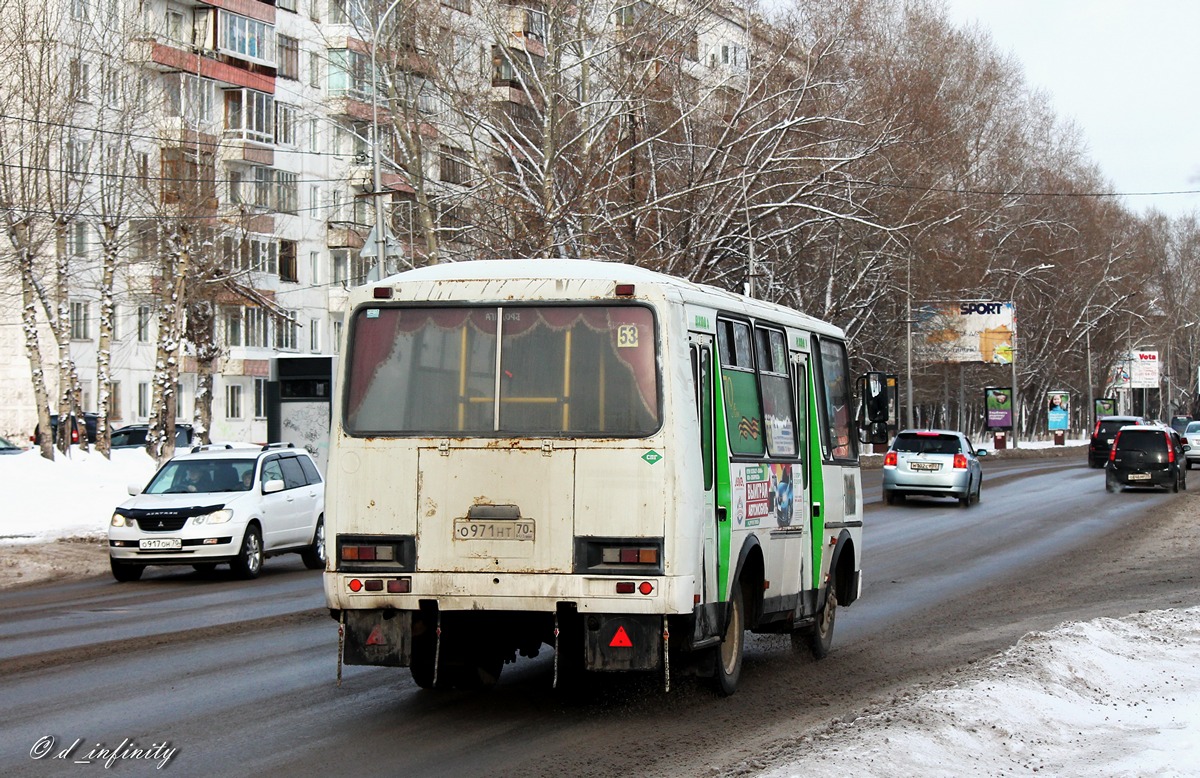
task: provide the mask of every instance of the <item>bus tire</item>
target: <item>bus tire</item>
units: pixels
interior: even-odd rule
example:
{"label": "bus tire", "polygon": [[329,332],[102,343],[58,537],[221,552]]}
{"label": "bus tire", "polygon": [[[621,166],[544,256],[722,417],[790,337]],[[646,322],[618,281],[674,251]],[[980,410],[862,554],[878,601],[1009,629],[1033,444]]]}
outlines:
{"label": "bus tire", "polygon": [[739,581],[732,588],[728,622],[721,644],[714,649],[714,682],[719,696],[730,696],[736,691],[742,667],[745,636],[745,611],[743,590]]}
{"label": "bus tire", "polygon": [[832,647],[833,635],[836,617],[837,604],[836,588],[832,581],[827,587],[824,605],[818,614],[816,622],[806,635],[808,646],[814,658],[820,660],[827,656]]}

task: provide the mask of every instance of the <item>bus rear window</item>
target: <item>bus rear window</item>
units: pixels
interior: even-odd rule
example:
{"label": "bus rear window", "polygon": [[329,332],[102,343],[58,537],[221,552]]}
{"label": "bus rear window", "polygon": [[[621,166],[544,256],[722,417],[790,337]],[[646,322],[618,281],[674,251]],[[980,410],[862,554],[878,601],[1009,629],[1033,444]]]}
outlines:
{"label": "bus rear window", "polygon": [[370,435],[404,434],[583,436],[642,437],[659,429],[656,335],[652,311],[640,306],[515,306],[511,307],[382,307],[358,309],[352,322],[344,406],[344,427],[351,434]]}

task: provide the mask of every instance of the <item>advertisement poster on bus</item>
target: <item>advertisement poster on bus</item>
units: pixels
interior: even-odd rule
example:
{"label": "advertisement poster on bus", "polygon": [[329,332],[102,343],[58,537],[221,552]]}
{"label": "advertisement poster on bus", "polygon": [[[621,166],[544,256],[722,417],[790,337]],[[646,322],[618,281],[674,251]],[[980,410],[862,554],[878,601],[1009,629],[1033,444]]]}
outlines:
{"label": "advertisement poster on bus", "polygon": [[1130,374],[1130,387],[1134,389],[1159,389],[1159,370],[1158,351],[1154,351],[1135,351],[1130,356],[1131,361]]}
{"label": "advertisement poster on bus", "polygon": [[985,391],[985,404],[986,412],[985,429],[991,431],[1012,430],[1013,408],[1011,387],[987,387]]}
{"label": "advertisement poster on bus", "polygon": [[1094,401],[1094,410],[1096,418],[1107,416],[1116,415],[1117,411],[1117,399],[1109,397],[1107,398],[1096,398]]}
{"label": "advertisement poster on bus", "polygon": [[1014,326],[1014,306],[1012,302],[976,301],[966,301],[945,305],[924,306],[918,316],[917,329],[921,337],[915,350],[922,360],[934,362],[981,362],[993,364],[1012,364]]}
{"label": "advertisement poster on bus", "polygon": [[1048,430],[1052,431],[1059,430],[1067,430],[1069,426],[1069,394],[1064,391],[1053,391],[1047,393],[1048,411]]}

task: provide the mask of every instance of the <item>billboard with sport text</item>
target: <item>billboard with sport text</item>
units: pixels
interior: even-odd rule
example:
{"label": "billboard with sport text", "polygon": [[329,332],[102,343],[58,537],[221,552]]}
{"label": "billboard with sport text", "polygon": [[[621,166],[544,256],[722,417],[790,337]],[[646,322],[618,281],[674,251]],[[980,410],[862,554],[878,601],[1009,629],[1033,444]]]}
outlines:
{"label": "billboard with sport text", "polygon": [[915,331],[918,336],[913,348],[918,358],[931,362],[981,362],[993,364],[1012,364],[1013,338],[1015,327],[1014,305],[1010,302],[980,301],[966,301],[956,303],[924,306],[916,316]]}

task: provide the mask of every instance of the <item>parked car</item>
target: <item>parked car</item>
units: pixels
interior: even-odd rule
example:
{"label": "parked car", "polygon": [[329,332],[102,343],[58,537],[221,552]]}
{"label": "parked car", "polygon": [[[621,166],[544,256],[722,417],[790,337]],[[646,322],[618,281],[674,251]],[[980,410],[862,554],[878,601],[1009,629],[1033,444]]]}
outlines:
{"label": "parked car", "polygon": [[[95,443],[96,439],[98,419],[98,414],[85,411],[83,415],[82,425],[76,416],[70,416],[71,444],[79,444],[79,435],[81,426],[85,429],[88,443]],[[57,414],[52,414],[50,418],[52,440],[56,438],[59,418]],[[32,443],[37,443],[38,430],[35,426],[35,431],[30,439]]]}
{"label": "parked car", "polygon": [[911,495],[946,496],[957,498],[963,508],[980,500],[983,476],[981,463],[977,457],[987,454],[983,449],[975,450],[966,436],[962,432],[947,430],[904,430],[897,434],[885,456],[882,482],[885,501],[891,505]]}
{"label": "parked car", "polygon": [[[114,430],[111,435],[111,449],[138,448],[145,446],[150,425],[144,424],[132,424]],[[184,448],[192,446],[197,436],[192,425],[184,423],[176,423],[175,444],[177,448]]]}
{"label": "parked car", "polygon": [[8,440],[7,438],[0,437],[0,455],[19,454],[24,450]]}
{"label": "parked car", "polygon": [[1097,421],[1090,440],[1088,455],[1089,467],[1096,468],[1104,467],[1109,458],[1111,447],[1117,432],[1124,426],[1144,424],[1144,419],[1139,416],[1123,415],[1101,416]]}
{"label": "parked car", "polygon": [[1111,494],[1127,486],[1161,486],[1174,493],[1186,488],[1185,450],[1180,436],[1169,425],[1126,425],[1117,432],[1106,467],[1106,488]]}
{"label": "parked car", "polygon": [[147,565],[188,565],[205,572],[224,562],[241,578],[257,578],[265,558],[292,552],[300,554],[307,568],[324,568],[324,481],[308,452],[285,443],[262,446],[224,444],[195,447],[167,461],[145,487],[130,485],[131,498],[115,510],[108,531],[111,570],[116,581],[137,581]]}
{"label": "parked car", "polygon": [[1200,463],[1200,421],[1191,421],[1187,426],[1181,436],[1185,449],[1186,469],[1191,469],[1194,464]]}

